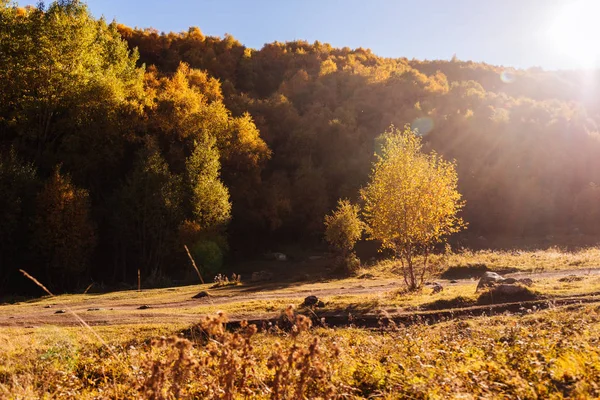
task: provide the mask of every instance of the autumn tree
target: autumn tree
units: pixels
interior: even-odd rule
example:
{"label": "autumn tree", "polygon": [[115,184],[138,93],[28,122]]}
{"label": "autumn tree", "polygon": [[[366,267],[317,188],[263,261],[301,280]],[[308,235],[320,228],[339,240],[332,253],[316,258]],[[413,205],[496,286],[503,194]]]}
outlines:
{"label": "autumn tree", "polygon": [[47,280],[50,284],[60,282],[61,287],[71,287],[79,282],[88,272],[89,263],[96,241],[95,228],[90,215],[90,203],[88,191],[73,185],[69,176],[62,174],[57,167],[37,197],[34,234],[35,244],[44,265]]}
{"label": "autumn tree", "polygon": [[354,246],[361,236],[365,226],[359,217],[360,210],[359,206],[353,204],[348,200],[344,200],[340,199],[336,209],[330,214],[325,216],[325,238],[334,251],[338,253],[344,266],[350,269],[359,264],[353,252]]}
{"label": "autumn tree", "polygon": [[365,203],[364,212],[370,237],[381,242],[383,247],[392,249],[401,261],[404,280],[409,289],[414,290],[421,286],[428,272],[428,256],[434,245],[443,241],[445,237],[462,229],[465,225],[462,219],[457,215],[464,204],[457,189],[458,178],[454,163],[446,161],[435,153],[426,154],[422,152],[422,138],[407,125],[403,131],[391,126],[383,135],[381,153],[374,164],[370,182],[360,193]]}

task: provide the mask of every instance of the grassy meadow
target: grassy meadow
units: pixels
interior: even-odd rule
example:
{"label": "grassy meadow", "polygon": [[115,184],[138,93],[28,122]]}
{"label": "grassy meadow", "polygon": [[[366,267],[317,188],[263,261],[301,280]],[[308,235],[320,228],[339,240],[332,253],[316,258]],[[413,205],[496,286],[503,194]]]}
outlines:
{"label": "grassy meadow", "polygon": [[[600,291],[600,276],[593,267],[600,264],[600,250],[593,248],[570,254],[557,250],[522,252],[464,252],[436,257],[441,277],[450,266],[467,274],[484,265],[488,270],[516,269],[520,275],[534,278],[531,290],[539,299],[548,299],[549,309],[526,308],[519,312],[485,316],[468,316],[434,323],[386,324],[377,329],[362,329],[356,326],[315,327],[306,315],[327,320],[331,315],[401,315],[430,310],[477,305],[476,279],[465,277],[452,282],[448,279],[434,278],[445,286],[443,291],[434,294],[427,286],[416,292],[406,292],[397,274],[397,266],[391,260],[364,267],[352,278],[317,277],[313,280],[254,283],[216,287],[211,284],[100,294],[71,294],[0,305],[0,398],[282,398],[523,398],[587,398],[600,396],[600,307],[594,300]],[[279,316],[286,322],[282,328],[258,329],[243,324],[235,331],[227,330],[226,320],[271,318]],[[325,302],[324,307],[311,309],[300,306],[304,297],[314,293]],[[578,297],[585,298],[589,303],[553,306],[552,299]],[[193,295],[205,289],[210,295],[206,299],[190,299]],[[138,310],[143,303],[150,309]],[[78,317],[90,324],[81,325]]]}

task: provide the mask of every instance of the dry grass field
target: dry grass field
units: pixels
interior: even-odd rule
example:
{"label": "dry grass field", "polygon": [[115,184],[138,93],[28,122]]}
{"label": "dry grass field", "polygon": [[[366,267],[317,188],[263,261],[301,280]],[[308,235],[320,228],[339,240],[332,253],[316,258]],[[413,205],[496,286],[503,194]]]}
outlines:
{"label": "dry grass field", "polygon": [[[354,277],[338,279],[321,275],[304,281],[287,280],[211,288],[210,284],[101,294],[71,294],[0,305],[0,398],[282,398],[543,398],[591,398],[600,396],[600,269],[600,250],[591,249],[575,253],[552,251],[513,253],[475,252],[446,255],[439,258],[441,276],[452,266],[454,273],[467,275],[484,265],[489,270],[515,269],[511,276],[532,277],[535,302],[523,302],[521,307],[496,309],[479,305],[481,293],[475,293],[476,279],[464,276],[456,280],[436,278],[445,288],[434,295],[428,285],[419,292],[407,293],[400,283],[394,262],[382,262],[362,270]],[[321,308],[301,307],[303,298],[315,294],[325,302]],[[382,322],[377,328],[361,328],[360,316],[370,316]],[[241,320],[280,320],[280,325],[246,326]],[[202,290],[209,292],[208,298],[191,299]],[[328,325],[327,321],[345,321]],[[445,316],[431,319],[422,316]]]}

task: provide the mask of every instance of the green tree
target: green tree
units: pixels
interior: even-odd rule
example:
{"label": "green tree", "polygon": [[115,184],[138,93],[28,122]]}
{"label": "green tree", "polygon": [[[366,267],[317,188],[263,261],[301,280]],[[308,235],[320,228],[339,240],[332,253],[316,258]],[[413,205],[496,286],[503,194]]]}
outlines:
{"label": "green tree", "polygon": [[133,273],[138,266],[146,277],[151,276],[157,277],[163,273],[163,262],[167,255],[172,253],[177,235],[177,229],[184,215],[181,205],[182,197],[181,178],[171,173],[157,146],[150,141],[146,146],[139,151],[132,170],[123,186],[118,192],[114,201],[116,211],[113,220],[113,227],[118,239],[118,252],[126,266],[121,265],[124,281],[129,268]]}
{"label": "green tree", "polygon": [[90,257],[93,252],[96,241],[95,228],[90,215],[90,203],[88,191],[74,186],[69,176],[61,174],[57,167],[53,174],[46,183],[37,197],[34,235],[35,245],[39,252],[46,270],[46,278],[50,284],[58,282],[56,278],[60,279],[60,286],[64,288],[73,287],[88,271]]}
{"label": "green tree", "polygon": [[216,147],[215,140],[211,138],[207,138],[196,144],[193,152],[186,162],[187,182],[189,190],[189,199],[192,217],[200,225],[201,229],[211,230],[224,228],[230,219],[231,213],[231,204],[229,200],[229,191],[221,181],[219,177],[220,165],[219,156],[219,152]]}
{"label": "green tree", "polygon": [[180,229],[187,225],[188,235],[179,236],[184,244],[188,245],[193,256],[201,266],[202,272],[210,280],[222,266],[224,253],[228,248],[225,230],[231,218],[231,207],[229,191],[220,179],[220,169],[219,152],[214,138],[207,137],[196,143],[193,151],[186,163],[186,177],[187,201],[191,220],[186,220]]}
{"label": "green tree", "polygon": [[7,283],[9,274],[16,269],[17,265],[26,260],[25,255],[30,251],[30,220],[35,208],[35,197],[38,184],[35,167],[30,163],[22,162],[13,148],[7,153],[0,153],[0,203],[0,289]]}
{"label": "green tree", "polygon": [[[57,157],[65,158],[66,153],[76,158],[81,152],[94,156],[98,153],[98,146],[106,143],[122,121],[117,121],[126,112],[140,109],[140,98],[143,93],[143,70],[136,67],[137,54],[130,52],[125,41],[120,38],[115,24],[107,25],[104,20],[95,20],[81,1],[54,1],[49,7],[29,8],[23,12],[11,7],[3,7],[0,17],[0,80],[5,83],[0,94],[0,133],[4,133],[5,138],[14,139],[37,160],[53,165]],[[72,169],[74,173],[86,168],[93,157],[88,162],[83,156]]]}
{"label": "green tree", "polygon": [[[460,231],[465,225],[463,221],[457,214],[464,204],[457,189],[458,177],[456,171],[455,164],[444,160],[435,153],[425,154],[421,151],[423,140],[407,125],[403,131],[390,127],[382,137],[382,150],[374,165],[370,183],[360,192],[365,203],[364,213],[368,227],[367,231],[372,239],[381,241],[383,247],[393,249],[397,257],[401,260],[403,276],[408,288],[413,290],[421,286],[429,270],[427,262],[429,254],[435,244],[442,242],[447,235]],[[422,256],[420,261],[416,262],[417,256]]]}

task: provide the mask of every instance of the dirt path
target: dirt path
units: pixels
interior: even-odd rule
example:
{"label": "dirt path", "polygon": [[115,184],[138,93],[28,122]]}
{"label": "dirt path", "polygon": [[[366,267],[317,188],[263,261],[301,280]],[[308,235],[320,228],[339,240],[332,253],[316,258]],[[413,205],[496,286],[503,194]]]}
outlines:
{"label": "dirt path", "polygon": [[[193,299],[185,291],[178,301],[165,301],[160,299],[148,300],[141,298],[137,300],[127,299],[127,291],[121,299],[107,299],[100,296],[90,297],[61,306],[60,298],[52,299],[41,304],[27,303],[20,305],[8,305],[0,306],[0,327],[34,327],[43,325],[74,326],[81,324],[73,312],[90,325],[146,324],[151,323],[197,323],[202,315],[197,308],[204,306],[221,306],[233,303],[289,299],[300,300],[309,295],[314,295],[320,298],[327,298],[338,296],[377,295],[396,290],[402,287],[401,281],[391,281],[365,280],[351,283],[341,282],[339,287],[318,288],[318,284],[297,284],[298,288],[294,291],[294,284],[282,283],[270,283],[263,285],[210,289],[211,296],[199,299]],[[533,279],[558,278],[572,275],[583,276],[600,276],[600,268],[589,269],[534,273],[513,273],[505,276],[519,278],[528,277]],[[268,320],[279,316],[278,310],[271,312],[239,312],[229,316],[232,320]],[[447,280],[436,280],[444,286],[463,285],[476,286],[476,280],[464,279],[451,283]],[[149,305],[148,309],[142,310],[137,308],[142,305]],[[63,309],[65,313],[56,313]]]}

